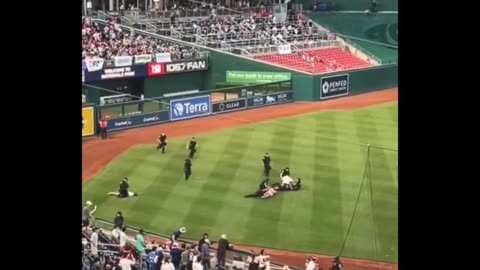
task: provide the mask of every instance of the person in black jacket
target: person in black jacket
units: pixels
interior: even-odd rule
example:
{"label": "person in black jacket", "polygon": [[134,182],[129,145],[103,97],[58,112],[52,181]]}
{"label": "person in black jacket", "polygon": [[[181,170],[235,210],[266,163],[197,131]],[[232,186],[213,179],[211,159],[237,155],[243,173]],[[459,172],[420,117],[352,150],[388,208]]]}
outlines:
{"label": "person in black jacket", "polygon": [[227,250],[229,250],[233,249],[233,245],[229,243],[225,234],[222,234],[221,239],[218,241],[217,256],[218,269],[220,270],[224,270],[225,268],[225,261]]}
{"label": "person in black jacket", "polygon": [[341,262],[339,257],[337,257],[339,256],[335,257],[333,264],[331,268],[333,270],[342,270],[343,268],[343,266]]}
{"label": "person in black jacket", "polygon": [[290,176],[290,172],[288,167],[286,168],[281,171],[281,175],[279,176],[283,177],[286,176]]}
{"label": "person in black jacket", "polygon": [[185,227],[180,227],[180,228],[173,232],[170,238],[171,242],[171,246],[174,244],[172,243],[178,242],[178,240],[180,237],[182,233],[186,233],[187,231]]}
{"label": "person in black jacket", "polygon": [[269,179],[268,178],[264,180],[260,183],[258,191],[259,190],[263,190],[269,187],[268,184]]}
{"label": "person in black jacket", "polygon": [[161,134],[158,139],[158,146],[156,148],[157,152],[160,148],[162,151],[162,155],[165,151],[165,147],[167,144],[166,140],[167,138],[166,134],[165,133],[161,133]]}
{"label": "person in black jacket", "polygon": [[116,214],[116,215],[114,219],[114,229],[119,228],[120,230],[123,226],[124,222],[124,218],[121,212],[122,211],[118,211]]}
{"label": "person in black jacket", "polygon": [[191,170],[191,160],[188,158],[187,158],[184,163],[184,169],[185,177],[185,181],[187,181],[191,175],[192,171]]}
{"label": "person in black jacket", "polygon": [[128,178],[125,177],[120,183],[119,188],[119,197],[124,198],[128,197],[128,190],[129,186],[128,182]]}
{"label": "person in black jacket", "polygon": [[203,244],[205,241],[206,239],[207,241],[209,236],[208,233],[204,233],[201,239],[199,240],[197,248],[200,253],[201,249],[201,248]]}
{"label": "person in black jacket", "polygon": [[266,153],[262,160],[264,169],[264,174],[267,178],[269,175],[269,173],[271,169],[270,163],[271,161],[271,159],[268,153]]}
{"label": "person in black jacket", "polygon": [[192,137],[192,138],[188,144],[187,148],[189,151],[189,158],[192,159],[193,159],[194,156],[196,152],[197,140],[196,142],[195,137]]}

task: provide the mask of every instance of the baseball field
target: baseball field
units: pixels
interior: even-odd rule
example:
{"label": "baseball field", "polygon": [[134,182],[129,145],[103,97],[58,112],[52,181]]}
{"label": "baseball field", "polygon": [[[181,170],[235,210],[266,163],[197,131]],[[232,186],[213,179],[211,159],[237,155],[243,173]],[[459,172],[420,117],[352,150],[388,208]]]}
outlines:
{"label": "baseball field", "polygon": [[[397,101],[351,110],[327,110],[244,125],[210,132],[194,133],[169,139],[166,154],[155,151],[156,136],[152,136],[149,143],[134,145],[111,161],[83,184],[83,199],[92,201],[98,205],[97,217],[112,220],[116,211],[122,211],[128,224],[167,235],[180,226],[186,226],[188,230],[184,237],[196,239],[205,232],[220,234],[225,232],[233,243],[332,255],[338,255],[343,245],[342,256],[396,262],[398,241],[397,199],[398,181],[397,153],[398,145]],[[242,196],[254,192],[263,178],[261,158],[266,151],[272,158],[272,183],[280,180],[278,174],[282,168],[289,166],[293,177],[302,177],[302,189],[297,192],[283,192],[268,200],[247,199]],[[183,162],[187,154],[186,145],[192,134],[198,140],[198,151],[193,161],[193,176],[188,182],[183,179]],[[107,192],[117,190],[119,181],[127,176],[132,190],[140,195],[134,198],[120,199],[106,196]],[[156,126],[156,134],[164,131],[169,134],[175,131]],[[372,148],[368,157],[366,144],[383,148]],[[111,144],[119,143],[114,135]],[[103,153],[99,149],[91,158]],[[216,116],[228,119],[232,115]],[[95,146],[101,148],[100,141],[96,141]],[[187,127],[189,121],[184,121],[182,125]]]}

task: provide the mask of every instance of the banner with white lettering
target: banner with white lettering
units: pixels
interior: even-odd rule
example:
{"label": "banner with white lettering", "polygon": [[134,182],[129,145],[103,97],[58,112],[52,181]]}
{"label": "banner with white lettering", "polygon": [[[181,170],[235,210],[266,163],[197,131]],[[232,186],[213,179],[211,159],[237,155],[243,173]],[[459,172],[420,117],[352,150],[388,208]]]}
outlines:
{"label": "banner with white lettering", "polygon": [[207,70],[208,68],[208,62],[205,58],[200,60],[190,60],[178,61],[170,63],[166,63],[165,66],[165,73],[169,74],[170,73],[175,73],[186,72],[203,70]]}
{"label": "banner with white lettering", "polygon": [[135,64],[150,63],[152,60],[152,55],[135,55],[134,58],[134,62]]}
{"label": "banner with white lettering", "polygon": [[155,56],[156,62],[159,63],[163,63],[172,62],[170,53],[156,53]]}
{"label": "banner with white lettering", "polygon": [[290,54],[291,52],[291,48],[290,44],[285,44],[283,45],[279,45],[278,48],[278,53],[281,54]]}
{"label": "banner with white lettering", "polygon": [[115,67],[122,67],[131,66],[133,63],[133,57],[131,56],[115,56],[117,57],[113,57],[114,63],[115,63]]}
{"label": "banner with white lettering", "polygon": [[93,59],[85,59],[84,61],[86,69],[90,72],[95,71],[101,70],[103,67],[104,63],[104,59],[100,58],[95,58]]}

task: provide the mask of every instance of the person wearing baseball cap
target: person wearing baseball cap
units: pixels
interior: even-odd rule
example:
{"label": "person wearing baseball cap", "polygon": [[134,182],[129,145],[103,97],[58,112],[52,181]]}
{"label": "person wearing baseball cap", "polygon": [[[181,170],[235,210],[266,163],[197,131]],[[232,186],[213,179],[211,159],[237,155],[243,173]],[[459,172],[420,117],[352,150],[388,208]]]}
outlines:
{"label": "person wearing baseball cap", "polygon": [[82,226],[85,230],[88,226],[92,225],[93,227],[93,215],[95,212],[97,208],[96,204],[93,209],[93,210],[91,209],[92,205],[92,202],[88,200],[87,202],[86,200],[85,206],[83,209],[82,222]]}

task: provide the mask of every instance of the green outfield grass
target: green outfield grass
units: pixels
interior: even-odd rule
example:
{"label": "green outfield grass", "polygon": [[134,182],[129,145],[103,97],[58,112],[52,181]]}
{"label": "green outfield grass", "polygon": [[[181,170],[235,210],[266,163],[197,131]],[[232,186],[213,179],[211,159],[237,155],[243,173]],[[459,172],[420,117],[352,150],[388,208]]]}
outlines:
{"label": "green outfield grass", "polygon": [[[357,143],[366,143],[396,149],[398,145],[397,102],[353,111],[327,111],[248,125],[240,128],[224,130],[198,135],[198,153],[193,162],[193,176],[188,182],[183,180],[183,161],[187,154],[186,145],[189,138],[178,138],[170,140],[165,156],[155,150],[155,145],[140,145],[132,148],[113,161],[83,186],[83,199],[92,201],[98,205],[97,217],[112,220],[116,211],[122,210],[128,224],[168,235],[180,225],[189,228],[185,238],[197,239],[206,231],[215,239],[225,232],[233,243],[253,245],[334,255],[338,254],[347,231],[359,192],[367,155],[366,149]],[[365,258],[397,262],[397,206],[398,174],[396,152],[373,149],[370,154],[372,195],[369,190],[370,182],[366,182],[361,193],[356,213],[342,256]],[[261,158],[266,151],[271,155],[273,168],[271,180],[279,181],[278,173],[285,165],[290,167],[292,175],[302,178],[303,188],[300,192],[281,193],[270,200],[244,199],[244,195],[254,192],[262,179]],[[139,193],[139,197],[122,200],[106,196],[107,192],[116,190],[122,177],[129,177],[132,191]],[[377,254],[374,247],[376,238]]]}

